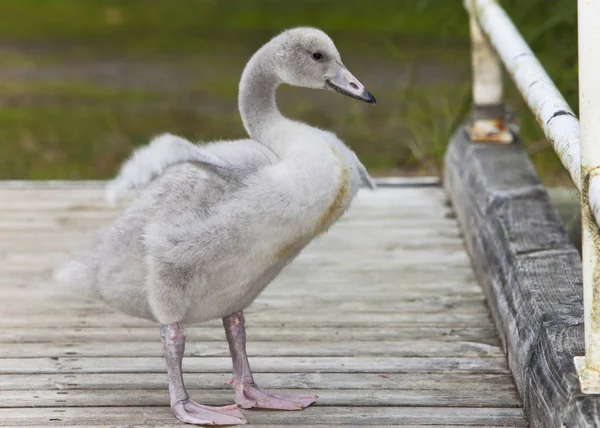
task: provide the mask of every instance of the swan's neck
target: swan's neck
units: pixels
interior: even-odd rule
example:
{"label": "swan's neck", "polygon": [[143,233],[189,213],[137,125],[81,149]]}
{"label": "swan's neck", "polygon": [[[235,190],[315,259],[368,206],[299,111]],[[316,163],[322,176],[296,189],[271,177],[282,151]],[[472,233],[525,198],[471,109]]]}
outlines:
{"label": "swan's neck", "polygon": [[254,54],[244,69],[240,83],[238,103],[244,126],[251,138],[274,149],[277,140],[274,136],[281,125],[287,121],[278,110],[275,99],[275,92],[281,82],[272,68],[275,61],[275,55],[273,47],[268,44]]}

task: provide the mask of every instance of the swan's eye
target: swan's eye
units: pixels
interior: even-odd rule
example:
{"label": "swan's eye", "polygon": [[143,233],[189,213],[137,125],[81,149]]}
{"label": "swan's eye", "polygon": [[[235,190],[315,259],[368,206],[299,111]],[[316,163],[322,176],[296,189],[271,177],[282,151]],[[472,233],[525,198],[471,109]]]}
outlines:
{"label": "swan's eye", "polygon": [[312,54],[312,58],[317,61],[319,61],[323,59],[323,55],[321,53],[317,52],[316,52]]}

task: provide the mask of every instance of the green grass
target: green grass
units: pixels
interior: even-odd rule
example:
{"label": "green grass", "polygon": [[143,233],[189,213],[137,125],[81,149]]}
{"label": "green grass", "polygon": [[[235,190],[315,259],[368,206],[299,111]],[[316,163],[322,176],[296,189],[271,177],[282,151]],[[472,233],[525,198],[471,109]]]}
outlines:
{"label": "green grass", "polygon": [[[448,138],[470,110],[469,42],[467,18],[459,0],[379,0],[373,3],[362,0],[299,0],[292,2],[268,0],[179,0],[170,2],[139,0],[0,0],[0,178],[105,178],[111,176],[134,147],[147,142],[156,133],[170,131],[197,140],[243,137],[244,133],[236,110],[237,82],[245,61],[258,46],[286,27],[301,25],[318,26],[332,35],[348,67],[369,87],[379,100],[375,108],[329,93],[286,88],[280,91],[279,101],[285,114],[334,131],[352,147],[374,173],[439,174]],[[576,2],[569,0],[504,0],[502,2],[572,107],[577,109]],[[513,86],[507,85],[508,104],[515,109],[523,137],[544,180],[553,184],[565,182],[566,175]]]}
{"label": "green grass", "polygon": [[75,98],[89,99],[99,101],[107,101],[112,100],[120,102],[125,101],[130,102],[151,102],[156,100],[157,94],[150,91],[120,90],[116,88],[106,87],[91,84],[85,81],[59,81],[61,82],[30,83],[26,82],[8,83],[4,83],[0,82],[0,96],[8,97],[11,96],[51,96],[53,97],[60,96],[64,99]]}
{"label": "green grass", "polygon": [[[180,43],[198,36],[205,37],[208,32],[253,31],[277,32],[286,27],[301,25],[319,26],[329,31],[419,35],[425,36],[438,35],[466,35],[467,31],[462,24],[464,17],[459,2],[440,2],[436,0],[381,0],[377,2],[324,0],[308,0],[291,2],[270,0],[231,0],[226,2],[215,0],[180,0],[169,2],[146,0],[24,0],[4,0],[0,5],[0,14],[3,18],[3,25],[0,29],[0,37],[20,41],[35,41],[49,37],[55,40],[73,42],[75,35],[79,40],[92,41],[106,40],[110,46],[117,42],[122,49],[124,42],[134,42],[147,46],[187,46]],[[142,41],[141,35],[155,35],[149,40]]]}

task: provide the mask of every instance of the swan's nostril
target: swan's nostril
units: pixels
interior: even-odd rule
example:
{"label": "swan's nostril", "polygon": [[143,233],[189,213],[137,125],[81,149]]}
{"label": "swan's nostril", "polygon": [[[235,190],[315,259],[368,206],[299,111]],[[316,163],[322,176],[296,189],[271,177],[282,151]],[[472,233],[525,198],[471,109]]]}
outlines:
{"label": "swan's nostril", "polygon": [[358,85],[356,83],[352,82],[351,81],[350,86],[354,89],[358,89]]}

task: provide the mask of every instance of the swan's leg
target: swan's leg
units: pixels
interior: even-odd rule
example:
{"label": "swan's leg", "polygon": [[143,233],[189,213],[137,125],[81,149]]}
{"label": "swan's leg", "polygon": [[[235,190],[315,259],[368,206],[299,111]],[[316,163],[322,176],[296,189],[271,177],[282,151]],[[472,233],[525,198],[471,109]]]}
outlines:
{"label": "swan's leg", "polygon": [[236,405],[221,407],[211,407],[201,405],[190,399],[184,385],[182,371],[182,360],[184,352],[186,332],[180,323],[161,326],[161,336],[163,343],[169,381],[170,402],[173,413],[180,421],[191,424],[206,425],[231,425],[244,424],[247,422]]}
{"label": "swan's leg", "polygon": [[246,337],[243,313],[241,311],[222,319],[225,329],[231,353],[233,365],[233,377],[231,382],[233,385],[235,393],[235,402],[243,408],[259,408],[289,410],[299,410],[304,408],[316,401],[317,396],[299,396],[288,394],[280,394],[264,390],[258,387],[254,381],[248,361],[246,351]]}

